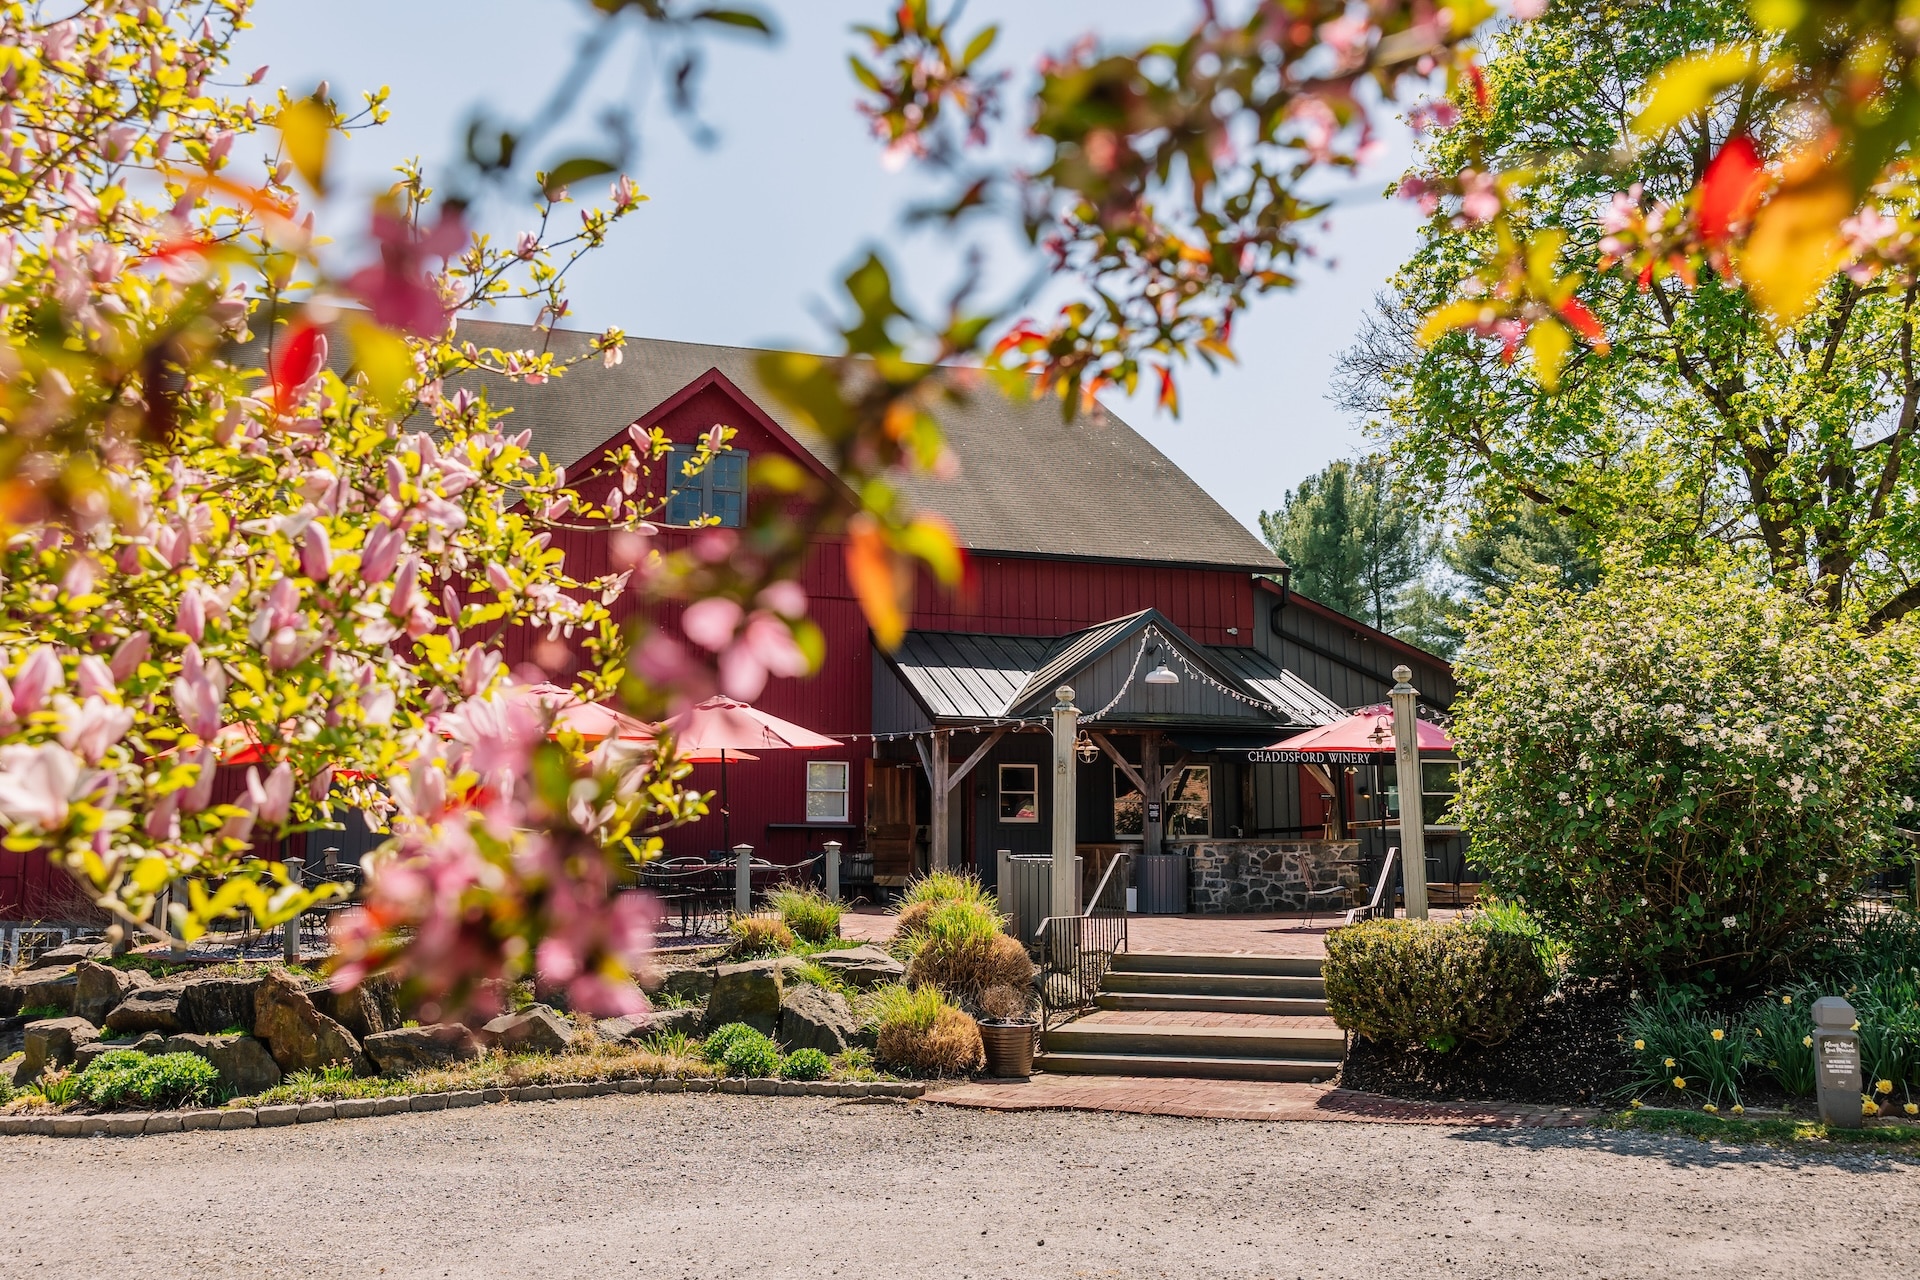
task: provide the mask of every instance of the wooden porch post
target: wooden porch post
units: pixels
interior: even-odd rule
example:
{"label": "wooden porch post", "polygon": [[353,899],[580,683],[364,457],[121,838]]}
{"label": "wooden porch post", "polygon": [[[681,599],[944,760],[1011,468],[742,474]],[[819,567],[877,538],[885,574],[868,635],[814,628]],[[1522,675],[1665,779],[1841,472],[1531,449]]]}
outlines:
{"label": "wooden porch post", "polygon": [[935,871],[946,871],[950,863],[950,840],[949,819],[951,783],[949,779],[949,740],[947,735],[937,731],[932,735],[930,771],[931,792],[930,839],[930,868]]}
{"label": "wooden porch post", "polygon": [[1399,827],[1402,870],[1407,919],[1428,918],[1424,821],[1424,800],[1417,732],[1417,691],[1410,683],[1411,669],[1403,664],[1392,671],[1396,682],[1390,693],[1394,726],[1400,817]]}
{"label": "wooden porch post", "polygon": [[[1075,770],[1078,710],[1074,703],[1074,689],[1063,684],[1056,691],[1057,701],[1053,708],[1053,759],[1054,765],[1049,917],[1065,917],[1079,915],[1079,878],[1076,867],[1077,799]],[[1065,930],[1057,930],[1052,945],[1057,957],[1073,944]]]}
{"label": "wooden porch post", "polygon": [[1142,797],[1143,844],[1142,851],[1145,856],[1163,854],[1163,820],[1155,815],[1162,813],[1165,800],[1163,794],[1164,784],[1160,759],[1159,738],[1157,734],[1149,732],[1142,735],[1142,776],[1146,784]]}

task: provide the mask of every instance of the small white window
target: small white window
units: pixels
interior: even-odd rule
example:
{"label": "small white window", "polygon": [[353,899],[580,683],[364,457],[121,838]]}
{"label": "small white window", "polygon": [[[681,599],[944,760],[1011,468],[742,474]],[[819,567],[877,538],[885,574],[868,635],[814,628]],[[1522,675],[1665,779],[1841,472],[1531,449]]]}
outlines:
{"label": "small white window", "polygon": [[999,768],[999,820],[1004,823],[1035,823],[1039,822],[1038,801],[1038,766],[1033,764],[1001,764]]}
{"label": "small white window", "polygon": [[849,763],[836,761],[814,761],[808,763],[805,811],[809,822],[842,822],[847,821],[850,767]]}

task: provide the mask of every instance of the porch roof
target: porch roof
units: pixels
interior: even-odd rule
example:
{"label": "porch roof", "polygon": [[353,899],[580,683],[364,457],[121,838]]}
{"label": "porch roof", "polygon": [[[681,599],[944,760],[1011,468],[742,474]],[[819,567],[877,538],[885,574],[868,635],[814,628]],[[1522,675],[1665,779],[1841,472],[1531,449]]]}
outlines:
{"label": "porch roof", "polygon": [[1249,647],[1199,645],[1156,610],[1149,609],[1058,638],[912,630],[888,659],[914,697],[936,722],[994,721],[1044,714],[1055,688],[1063,682],[1078,685],[1091,668],[1118,651],[1122,661],[1131,650],[1128,643],[1151,628],[1196,669],[1234,695],[1265,706],[1246,709],[1273,723],[1312,726],[1339,720],[1345,711],[1300,678]]}

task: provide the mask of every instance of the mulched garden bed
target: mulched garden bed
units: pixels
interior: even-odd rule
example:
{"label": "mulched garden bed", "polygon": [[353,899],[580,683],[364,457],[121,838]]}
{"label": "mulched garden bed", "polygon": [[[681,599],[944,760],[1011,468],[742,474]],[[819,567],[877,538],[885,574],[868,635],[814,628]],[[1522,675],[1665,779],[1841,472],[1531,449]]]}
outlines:
{"label": "mulched garden bed", "polygon": [[1339,1081],[1344,1087],[1406,1099],[1440,1101],[1506,1101],[1537,1104],[1595,1106],[1616,1102],[1631,1079],[1631,1063],[1620,1033],[1628,999],[1627,990],[1615,984],[1571,979],[1508,1041],[1489,1047],[1465,1044],[1443,1054],[1421,1047],[1387,1045],[1356,1036],[1350,1041]]}

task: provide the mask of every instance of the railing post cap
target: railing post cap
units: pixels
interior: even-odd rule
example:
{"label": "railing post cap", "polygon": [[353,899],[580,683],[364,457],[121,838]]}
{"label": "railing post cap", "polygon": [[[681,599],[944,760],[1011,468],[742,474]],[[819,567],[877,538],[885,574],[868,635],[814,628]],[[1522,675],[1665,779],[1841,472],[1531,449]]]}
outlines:
{"label": "railing post cap", "polygon": [[1399,685],[1406,685],[1410,682],[1412,671],[1406,664],[1396,665],[1391,674]]}
{"label": "railing post cap", "polygon": [[1068,709],[1072,707],[1075,691],[1070,685],[1062,684],[1055,691],[1057,701],[1056,709]]}

